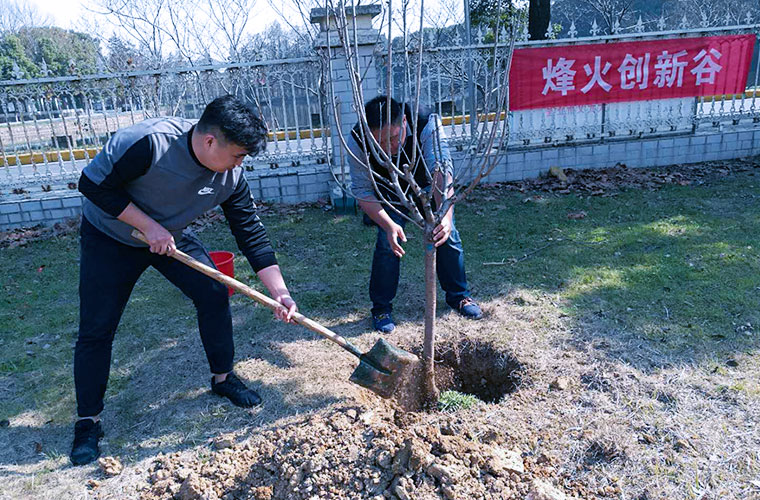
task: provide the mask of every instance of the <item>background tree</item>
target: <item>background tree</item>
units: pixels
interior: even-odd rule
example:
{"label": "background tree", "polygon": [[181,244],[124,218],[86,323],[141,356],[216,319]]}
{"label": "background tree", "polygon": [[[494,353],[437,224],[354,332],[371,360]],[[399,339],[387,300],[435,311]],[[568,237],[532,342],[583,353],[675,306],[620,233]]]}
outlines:
{"label": "background tree", "polygon": [[56,27],[36,27],[34,28],[25,28],[19,31],[19,35],[28,54],[32,55],[34,61],[40,68],[44,59],[50,75],[55,76],[61,76],[72,74],[72,67],[78,73],[85,74],[94,72],[100,52],[99,42],[89,35]]}
{"label": "background tree", "polygon": [[685,20],[690,27],[699,27],[705,24],[712,26],[744,24],[747,22],[747,14],[751,16],[751,22],[757,22],[760,17],[760,3],[756,0],[681,0],[674,2],[670,9],[673,28],[679,25]]}
{"label": "background tree", "polygon": [[547,33],[551,19],[551,0],[530,0],[529,6],[528,27],[528,31],[530,36],[530,40],[542,40],[547,38]]}
{"label": "background tree", "polygon": [[[561,24],[565,34],[572,23],[582,36],[590,36],[591,27],[595,21],[601,35],[612,34],[616,27],[621,31],[631,30],[641,15],[644,23],[649,22],[653,30],[663,8],[669,3],[676,0],[658,0],[654,2],[650,0],[556,0],[552,8],[553,18],[557,23]],[[656,7],[655,3],[660,7],[659,12]],[[656,15],[651,14],[655,11],[658,11]]]}
{"label": "background tree", "polygon": [[48,26],[53,24],[52,19],[49,15],[41,13],[37,7],[32,3],[20,0],[0,0],[0,34],[11,33],[15,33],[19,30],[26,27],[41,26]]}
{"label": "background tree", "polygon": [[251,38],[249,34],[252,13],[255,12],[256,0],[163,0],[91,0],[90,9],[105,16],[117,29],[121,38],[138,49],[153,68],[160,68],[171,64],[170,58],[185,65],[218,60],[228,60],[235,61],[244,59],[243,53],[250,53]]}
{"label": "background tree", "polygon": [[472,27],[492,31],[497,25],[504,26],[509,24],[509,14],[510,10],[513,6],[511,0],[470,0],[470,19]]}
{"label": "background tree", "polygon": [[148,65],[147,61],[139,50],[132,44],[116,35],[112,35],[106,43],[107,55],[105,59],[106,68],[110,71],[115,72],[125,71],[137,69],[146,69]]}
{"label": "background tree", "polygon": [[[433,165],[425,165],[431,189],[427,192],[415,181],[413,168],[418,160],[424,164],[414,130],[406,139],[412,142],[413,155],[408,165],[400,162],[401,155],[394,159],[385,153],[370,132],[364,110],[365,97],[361,81],[361,65],[354,50],[345,13],[348,6],[341,0],[328,5],[329,11],[335,13],[342,50],[348,62],[353,102],[362,139],[368,147],[363,157],[352,157],[366,169],[384,209],[404,217],[423,232],[425,279],[425,327],[423,349],[424,376],[422,382],[426,403],[436,403],[439,396],[434,376],[435,342],[435,314],[437,298],[436,251],[433,241],[433,232],[453,205],[463,200],[486,175],[496,166],[504,152],[509,132],[506,114],[509,108],[509,72],[515,40],[520,30],[518,22],[512,19],[513,10],[507,5],[495,5],[495,44],[478,56],[484,63],[478,66],[486,91],[480,105],[481,119],[467,149],[469,153],[463,163],[452,170],[453,166],[440,160]],[[388,67],[393,68],[393,57],[402,59],[402,95],[392,96],[406,101],[413,116],[419,115],[421,103],[423,40],[423,36],[411,37],[411,25],[403,21],[401,39],[408,42],[399,50],[394,50],[394,44],[388,44],[387,60]],[[342,133],[339,103],[333,102],[330,107],[335,111],[334,118],[338,124],[339,138],[345,153],[352,156]],[[398,196],[400,204],[383,195],[379,185],[388,188]],[[387,177],[371,169],[370,154],[386,172]],[[416,31],[421,34],[424,15],[421,5],[414,18],[420,21]],[[462,63],[462,54],[457,54],[451,64]],[[386,23],[389,39],[393,39],[391,23]],[[434,137],[434,149],[440,148],[440,137]],[[406,2],[401,6],[402,11],[409,10],[410,4]],[[507,39],[501,38],[501,33],[507,33]],[[402,179],[409,187],[402,188]]]}
{"label": "background tree", "polygon": [[129,43],[133,43],[144,56],[150,68],[157,69],[163,67],[168,37],[163,26],[167,23],[165,11],[169,9],[168,0],[93,0],[89,7],[92,11],[105,17],[107,21],[124,34]]}
{"label": "background tree", "polygon": [[18,70],[23,78],[33,78],[39,76],[39,69],[32,59],[28,56],[18,36],[12,33],[7,33],[0,38],[0,79],[5,80],[15,79],[14,70]]}
{"label": "background tree", "polygon": [[424,13],[425,24],[428,26],[425,30],[429,40],[433,46],[451,46],[458,32],[460,35],[460,41],[464,19],[464,14],[463,5],[461,0],[440,0],[438,3],[426,9]]}
{"label": "background tree", "polygon": [[313,54],[313,46],[305,41],[310,36],[302,30],[300,32],[292,29],[285,29],[279,22],[273,22],[263,31],[247,37],[240,50],[240,60],[251,60],[256,61],[261,60],[302,57]]}
{"label": "background tree", "polygon": [[47,76],[61,76],[70,75],[74,71],[81,73],[94,73],[100,52],[98,41],[86,34],[55,27],[24,27],[13,33],[8,32],[0,36],[0,73],[3,79],[13,78],[12,71],[14,62],[26,79],[42,76],[42,69],[47,67]]}

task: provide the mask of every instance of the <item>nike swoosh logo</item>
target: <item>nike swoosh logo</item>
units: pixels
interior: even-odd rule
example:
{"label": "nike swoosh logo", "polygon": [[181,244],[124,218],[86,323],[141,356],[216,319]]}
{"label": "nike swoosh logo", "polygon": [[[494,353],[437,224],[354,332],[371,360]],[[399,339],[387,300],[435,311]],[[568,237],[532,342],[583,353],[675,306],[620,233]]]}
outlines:
{"label": "nike swoosh logo", "polygon": [[214,193],[214,189],[210,187],[204,187],[198,191],[198,195],[205,195],[212,194]]}

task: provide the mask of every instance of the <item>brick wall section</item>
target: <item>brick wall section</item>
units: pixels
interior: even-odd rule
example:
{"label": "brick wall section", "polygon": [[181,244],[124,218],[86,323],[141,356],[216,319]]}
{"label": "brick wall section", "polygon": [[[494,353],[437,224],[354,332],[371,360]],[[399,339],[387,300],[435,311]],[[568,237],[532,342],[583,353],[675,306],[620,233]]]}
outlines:
{"label": "brick wall section", "polygon": [[[727,160],[760,155],[760,129],[747,131],[728,131],[721,133],[692,135],[612,142],[562,147],[552,147],[540,149],[512,150],[506,155],[483,182],[503,182],[532,178],[547,172],[551,166],[578,169],[591,169],[611,167],[619,163],[631,168],[663,166],[677,164],[698,163],[704,161]],[[462,152],[454,156],[461,158]]]}
{"label": "brick wall section", "polygon": [[[631,167],[652,167],[683,163],[742,158],[760,154],[760,130],[737,131],[718,133],[656,138],[643,140],[599,143],[595,144],[510,151],[483,182],[490,183],[520,180],[544,174],[552,166],[577,169],[604,168],[621,163]],[[254,199],[291,204],[316,201],[320,198],[329,198],[333,178],[327,165],[304,165],[304,166],[255,171],[246,173]],[[40,199],[0,201],[0,230],[39,224],[51,224],[79,214],[81,209],[81,196],[66,190],[58,196],[50,196]],[[454,152],[455,162],[460,165],[463,154]]]}
{"label": "brick wall section", "polygon": [[[328,199],[332,177],[327,164],[280,168],[272,170],[262,170],[246,173],[254,199],[282,203],[293,204],[305,202],[314,202],[321,198]],[[56,195],[52,193],[46,193],[44,198],[36,199],[5,201],[0,196],[0,231],[43,224],[50,225],[81,214],[82,197],[78,192],[62,191]]]}

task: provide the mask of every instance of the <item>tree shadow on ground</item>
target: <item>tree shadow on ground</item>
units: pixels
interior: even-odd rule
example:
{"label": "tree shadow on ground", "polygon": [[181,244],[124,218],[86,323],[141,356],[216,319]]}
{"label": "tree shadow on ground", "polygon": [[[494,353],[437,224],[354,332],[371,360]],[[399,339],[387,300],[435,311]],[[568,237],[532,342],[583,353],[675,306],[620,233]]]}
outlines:
{"label": "tree shadow on ground", "polygon": [[[127,462],[137,461],[157,454],[184,450],[204,444],[214,437],[226,433],[238,433],[265,426],[282,419],[322,409],[344,400],[339,394],[321,391],[319,387],[310,386],[306,391],[298,379],[288,380],[282,375],[272,382],[268,382],[265,376],[255,377],[255,371],[244,368],[242,378],[248,379],[248,385],[262,395],[263,401],[260,406],[250,409],[237,408],[227,400],[212,393],[206,376],[199,373],[198,367],[190,367],[184,356],[166,356],[162,365],[164,373],[157,373],[154,364],[137,365],[128,383],[134,387],[107,396],[102,416],[105,435],[101,448],[102,455],[115,455]],[[68,456],[73,436],[73,421],[62,424],[50,421],[41,425],[15,425],[2,429],[5,452],[4,465],[33,464],[61,456]],[[71,466],[66,459],[62,466]]]}
{"label": "tree shadow on ground", "polygon": [[[602,338],[612,341],[600,346],[616,359],[623,359],[644,372],[685,362],[698,364],[718,358],[727,358],[760,348],[760,338],[754,331],[760,323],[760,296],[757,292],[757,277],[760,273],[756,235],[760,229],[760,210],[753,201],[758,194],[755,188],[742,188],[741,179],[704,188],[670,187],[654,193],[628,192],[612,198],[547,197],[542,205],[517,202],[526,196],[502,192],[507,203],[497,216],[476,219],[477,202],[460,216],[469,274],[480,298],[487,300],[497,297],[514,287],[563,296],[562,307],[570,315],[577,341],[587,342]],[[566,215],[583,209],[588,215],[583,220],[569,220]],[[467,230],[468,222],[477,228],[477,237]],[[483,262],[501,262],[505,265],[484,266]],[[524,222],[517,228],[510,223],[516,219]],[[483,234],[503,237],[483,240]]]}
{"label": "tree shadow on ground", "polygon": [[[103,451],[136,461],[156,453],[186,449],[197,445],[209,437],[250,427],[265,426],[284,418],[321,409],[346,398],[331,382],[325,385],[306,376],[310,370],[318,370],[319,364],[344,372],[347,380],[354,359],[338,346],[321,340],[317,335],[298,325],[286,325],[272,320],[271,311],[234,304],[236,355],[236,370],[264,399],[262,406],[252,410],[239,409],[210,392],[210,377],[191,302],[156,273],[146,273],[136,288],[115,337],[111,372],[103,416],[106,433]],[[5,410],[3,417],[11,421],[10,427],[0,429],[0,443],[7,452],[0,454],[0,463],[16,466],[41,462],[54,457],[68,455],[73,435],[73,417],[58,416],[48,419],[30,396],[22,373],[18,373],[9,398],[26,402],[9,413]],[[57,366],[55,370],[68,372],[49,384],[57,383],[62,379],[70,388],[68,416],[75,414],[71,359],[67,358],[64,366]],[[360,321],[345,321],[333,327],[339,334],[356,337],[364,333]],[[290,344],[304,346],[316,355],[315,365],[295,358],[287,350]],[[46,377],[35,377],[37,391],[45,392]],[[66,330],[77,329],[75,324],[66,324]],[[337,355],[343,358],[337,362],[328,359]],[[35,414],[35,418],[23,418],[24,414]],[[42,418],[46,424],[37,424]]]}

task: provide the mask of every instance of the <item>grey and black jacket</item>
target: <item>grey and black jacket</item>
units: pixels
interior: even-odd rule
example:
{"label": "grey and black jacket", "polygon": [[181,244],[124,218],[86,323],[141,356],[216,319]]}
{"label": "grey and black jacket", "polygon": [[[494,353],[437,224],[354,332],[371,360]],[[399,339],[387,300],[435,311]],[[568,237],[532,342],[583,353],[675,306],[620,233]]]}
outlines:
{"label": "grey and black jacket", "polygon": [[86,198],[83,204],[83,214],[97,229],[123,244],[138,247],[146,245],[130,236],[133,228],[117,218],[131,202],[169,231],[178,242],[192,221],[214,207],[221,206],[240,249],[256,271],[277,263],[271,243],[257,214],[251,193],[240,166],[223,173],[214,172],[201,165],[192,150],[191,141],[193,122],[173,117],[150,119],[117,131],[107,142],[103,149],[83,170],[78,187]]}

